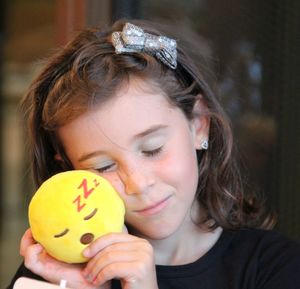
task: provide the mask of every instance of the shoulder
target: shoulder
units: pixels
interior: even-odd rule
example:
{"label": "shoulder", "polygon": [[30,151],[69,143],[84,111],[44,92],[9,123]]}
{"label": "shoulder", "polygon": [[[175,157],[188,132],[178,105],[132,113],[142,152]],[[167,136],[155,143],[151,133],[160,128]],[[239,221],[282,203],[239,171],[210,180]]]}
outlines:
{"label": "shoulder", "polygon": [[232,235],[232,245],[237,245],[242,248],[253,248],[257,250],[263,250],[265,253],[265,250],[282,250],[286,252],[293,250],[295,250],[295,252],[299,252],[300,248],[300,244],[299,243],[288,238],[280,233],[276,231],[269,230],[249,229],[242,229],[230,232],[228,231],[224,233],[228,235]]}
{"label": "shoulder", "polygon": [[254,229],[243,229],[233,232],[224,232],[227,238],[231,238],[226,254],[228,258],[236,258],[235,260],[244,265],[244,269],[251,270],[251,274],[256,276],[256,281],[260,288],[295,288],[296,284],[300,284],[300,244],[297,242],[290,239],[275,231],[260,230]]}
{"label": "shoulder", "polygon": [[300,263],[300,244],[297,242],[290,239],[278,232],[269,230],[247,229],[241,229],[237,231],[228,231],[224,232],[225,238],[232,238],[229,246],[231,250],[236,250],[244,252],[245,254],[250,253],[253,257],[255,256],[261,261],[270,258],[278,258],[276,259],[287,257],[294,259],[296,257],[298,257]]}
{"label": "shoulder", "polygon": [[224,230],[216,243],[208,252],[195,262],[190,264],[175,266],[157,266],[157,274],[160,288],[198,288],[199,284],[206,289],[216,288],[233,289],[252,289],[256,288],[265,289],[299,289],[300,279],[300,245],[293,241],[274,231],[270,231],[251,229],[241,229],[233,231]]}

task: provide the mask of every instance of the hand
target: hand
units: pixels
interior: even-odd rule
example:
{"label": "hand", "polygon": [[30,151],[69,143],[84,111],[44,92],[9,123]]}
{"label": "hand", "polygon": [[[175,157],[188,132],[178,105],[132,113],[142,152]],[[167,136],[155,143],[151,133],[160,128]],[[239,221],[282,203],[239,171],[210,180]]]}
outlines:
{"label": "hand", "polygon": [[109,280],[116,278],[121,280],[122,288],[125,289],[158,289],[154,262],[153,249],[148,241],[128,234],[120,233],[112,233],[101,237],[96,240],[85,249],[83,253],[85,256],[91,258],[84,270],[84,276],[95,285],[100,285],[104,284]]}
{"label": "hand", "polygon": [[75,289],[111,289],[110,282],[105,283],[100,288],[92,284],[85,279],[82,274],[83,270],[84,264],[70,264],[59,261],[47,254],[43,247],[34,240],[30,228],[24,234],[21,241],[20,253],[24,258],[24,262],[26,267],[33,272],[48,281],[55,284],[59,284],[62,279],[67,280],[67,287]]}

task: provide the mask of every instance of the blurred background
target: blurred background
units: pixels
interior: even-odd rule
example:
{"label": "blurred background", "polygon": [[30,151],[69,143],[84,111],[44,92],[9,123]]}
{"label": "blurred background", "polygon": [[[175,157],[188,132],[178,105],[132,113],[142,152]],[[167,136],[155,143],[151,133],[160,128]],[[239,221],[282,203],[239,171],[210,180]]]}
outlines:
{"label": "blurred background", "polygon": [[0,5],[0,176],[0,288],[5,288],[21,261],[19,254],[19,241],[27,225],[27,206],[33,191],[28,170],[27,152],[25,147],[26,137],[22,128],[22,119],[18,109],[18,102],[41,67],[41,61],[69,40],[75,32],[86,26],[106,25],[119,18],[141,18],[169,24],[196,42],[195,53],[199,49],[206,55],[211,68],[211,84],[218,89],[221,100],[231,118],[243,165],[243,171],[247,184],[247,189],[263,193],[279,216],[276,229],[293,239],[300,240],[300,71],[300,0],[213,0],[149,0],[145,1],[133,0],[9,0],[1,0]]}

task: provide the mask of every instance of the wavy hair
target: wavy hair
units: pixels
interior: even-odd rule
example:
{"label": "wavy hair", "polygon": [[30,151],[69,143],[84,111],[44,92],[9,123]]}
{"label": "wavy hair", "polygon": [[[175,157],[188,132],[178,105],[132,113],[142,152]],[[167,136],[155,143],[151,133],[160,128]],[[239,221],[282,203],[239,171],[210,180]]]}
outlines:
{"label": "wavy hair", "polygon": [[[198,67],[181,46],[179,41],[177,51],[177,67],[174,71],[161,63],[154,57],[145,53],[116,54],[111,42],[111,34],[115,31],[121,31],[126,21],[120,20],[105,30],[95,29],[86,29],[82,31],[71,41],[48,60],[44,68],[33,82],[21,103],[26,118],[29,138],[29,149],[33,176],[36,186],[58,172],[73,169],[69,160],[57,135],[57,129],[87,111],[113,97],[119,87],[132,76],[151,82],[156,85],[167,95],[170,102],[181,109],[189,120],[193,118],[193,107],[200,94],[207,107],[207,114],[210,119],[209,147],[207,151],[198,151],[199,179],[196,199],[206,212],[206,218],[198,221],[200,225],[207,224],[207,220],[214,220],[209,224],[210,229],[220,226],[227,229],[234,229],[242,227],[251,227],[268,228],[273,221],[265,209],[262,202],[253,195],[245,195],[241,177],[236,161],[232,132],[230,123],[214,92],[213,92],[204,76],[205,67]],[[130,20],[130,22],[143,28],[146,32],[158,35],[162,34],[146,22]],[[62,161],[56,161],[55,156],[58,152],[62,157]]]}

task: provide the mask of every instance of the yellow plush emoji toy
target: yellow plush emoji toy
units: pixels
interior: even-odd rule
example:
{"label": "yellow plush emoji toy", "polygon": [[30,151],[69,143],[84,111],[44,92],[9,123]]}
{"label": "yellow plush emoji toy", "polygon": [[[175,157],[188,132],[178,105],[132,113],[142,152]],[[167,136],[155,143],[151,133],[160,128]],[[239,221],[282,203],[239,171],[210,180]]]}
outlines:
{"label": "yellow plush emoji toy", "polygon": [[33,197],[29,205],[29,222],[34,239],[41,244],[50,255],[59,260],[70,263],[80,263],[88,261],[81,253],[92,241],[105,234],[111,232],[121,232],[123,228],[125,209],[123,201],[118,194],[107,180],[91,172],[82,170],[75,170],[57,174],[47,180],[42,184]]}

